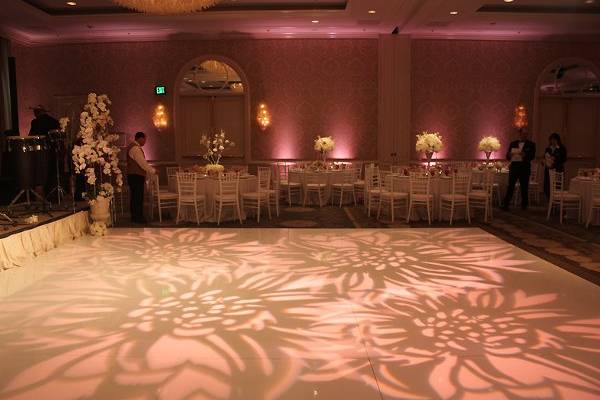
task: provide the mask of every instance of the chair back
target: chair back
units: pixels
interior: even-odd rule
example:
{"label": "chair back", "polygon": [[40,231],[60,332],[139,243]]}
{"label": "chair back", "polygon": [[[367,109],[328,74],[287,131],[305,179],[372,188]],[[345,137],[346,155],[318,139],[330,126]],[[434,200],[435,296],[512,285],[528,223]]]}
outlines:
{"label": "chair back", "polygon": [[338,173],[341,175],[341,183],[348,185],[354,184],[355,180],[355,171],[351,170],[345,170],[343,171]]}
{"label": "chair back", "polygon": [[557,172],[556,170],[552,169],[550,171],[549,169],[550,185],[550,192],[552,197],[555,193],[559,193],[564,191],[564,173],[562,172]]}
{"label": "chair back", "polygon": [[289,176],[289,166],[287,163],[281,162],[277,162],[276,164],[276,168],[277,174],[279,178],[279,181],[287,181]]}
{"label": "chair back", "polygon": [[258,192],[266,192],[270,190],[271,178],[271,167],[258,167]]}
{"label": "chair back", "polygon": [[307,184],[316,184],[325,183],[324,180],[326,176],[325,173],[313,172],[309,171],[305,171],[303,174],[304,183]]}
{"label": "chair back", "polygon": [[464,195],[468,193],[471,187],[471,174],[463,174],[459,173],[453,175],[452,180],[453,178],[452,185],[452,191],[454,195],[458,194],[462,194]]}
{"label": "chair back", "polygon": [[411,195],[430,195],[430,182],[431,182],[429,174],[417,173],[411,173],[409,178],[410,192]]}
{"label": "chair back", "polygon": [[491,169],[487,169],[483,171],[482,175],[481,186],[482,190],[483,190],[488,193],[489,196],[492,196],[495,176],[495,172]]}
{"label": "chair back", "polygon": [[365,169],[365,184],[367,187],[367,189],[375,188],[379,187],[379,177],[380,179],[379,172],[379,168],[371,164],[372,165],[368,165]]}
{"label": "chair back", "polygon": [[178,172],[182,169],[178,166],[174,167],[166,167],[166,169],[168,184],[170,190],[175,190],[177,186],[176,187],[177,183],[176,174]]}
{"label": "chair back", "polygon": [[230,172],[228,173],[224,173],[219,175],[218,179],[219,183],[219,192],[218,192],[220,196],[229,195],[239,195],[239,174],[234,172]]}
{"label": "chair back", "polygon": [[359,180],[362,178],[363,162],[359,161],[353,161],[351,164],[351,169],[354,171],[355,175],[355,180]]}
{"label": "chair back", "polygon": [[195,198],[197,188],[196,184],[197,178],[197,174],[192,172],[191,173],[183,172],[177,172],[176,175],[178,191],[180,198]]}

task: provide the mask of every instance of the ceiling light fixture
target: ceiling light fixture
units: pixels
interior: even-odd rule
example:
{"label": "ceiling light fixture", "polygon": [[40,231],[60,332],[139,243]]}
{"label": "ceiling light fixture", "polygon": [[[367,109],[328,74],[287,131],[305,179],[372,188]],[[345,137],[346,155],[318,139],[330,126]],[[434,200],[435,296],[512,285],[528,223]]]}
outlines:
{"label": "ceiling light fixture", "polygon": [[515,0],[504,0],[505,3],[511,3]]}
{"label": "ceiling light fixture", "polygon": [[67,1],[66,4],[70,6],[75,6],[77,5],[76,1]]}
{"label": "ceiling light fixture", "polygon": [[371,14],[376,14],[376,10],[369,10],[368,13]]}
{"label": "ceiling light fixture", "polygon": [[313,20],[311,21],[314,25],[315,24],[319,23],[319,20]]}
{"label": "ceiling light fixture", "polygon": [[452,11],[451,10],[450,15],[457,15],[460,13],[457,11]]}
{"label": "ceiling light fixture", "polygon": [[140,12],[152,14],[180,14],[191,13],[205,9],[214,6],[219,0],[112,0],[120,5]]}

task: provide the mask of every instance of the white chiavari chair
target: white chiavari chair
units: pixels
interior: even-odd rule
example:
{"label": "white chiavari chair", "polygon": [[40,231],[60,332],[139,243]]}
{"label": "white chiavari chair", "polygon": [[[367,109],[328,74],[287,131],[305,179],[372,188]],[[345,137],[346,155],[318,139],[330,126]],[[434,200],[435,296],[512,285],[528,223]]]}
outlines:
{"label": "white chiavari chair", "polygon": [[159,220],[162,224],[162,210],[174,208],[175,210],[178,206],[178,200],[179,196],[178,193],[171,192],[167,189],[161,189],[159,183],[159,176],[156,174],[151,177],[151,186],[150,213],[152,220],[153,218],[154,205],[156,202],[157,205]]}
{"label": "white chiavari chair", "polygon": [[469,208],[469,204],[467,200],[467,194],[469,193],[471,185],[471,174],[457,174],[453,174],[452,179],[452,194],[444,194],[440,195],[439,211],[440,219],[444,210],[450,210],[449,224],[452,225],[456,208],[459,207],[464,207],[467,219],[470,223]]}
{"label": "white chiavari chair", "polygon": [[365,195],[365,180],[363,179],[362,172],[363,162],[353,162],[351,169],[353,173],[353,181],[355,193],[359,193],[362,200],[364,204],[366,204]]}
{"label": "white chiavari chair", "polygon": [[564,172],[557,172],[554,170],[549,170],[550,180],[550,196],[547,215],[547,220],[549,220],[553,208],[558,206],[560,215],[559,220],[561,224],[563,223],[564,213],[570,210],[577,210],[578,214],[578,222],[581,223],[582,199],[580,195],[575,193],[572,193],[565,189],[564,178]]}
{"label": "white chiavari chair", "polygon": [[374,201],[378,206],[380,199],[381,189],[379,180],[380,176],[379,169],[372,164],[366,167],[365,172],[365,193],[366,198],[365,202],[365,206],[367,209],[367,214],[370,218],[372,208]]}
{"label": "white chiavari chair", "polygon": [[344,170],[346,171],[339,172],[340,176],[340,182],[333,183],[331,186],[331,204],[333,205],[336,194],[340,195],[339,196],[339,207],[341,208],[343,203],[343,199],[345,194],[351,194],[356,207],[356,196],[354,182],[354,172],[351,170]]}
{"label": "white chiavari chair", "polygon": [[319,203],[319,207],[323,207],[325,201],[325,197],[327,185],[327,183],[322,181],[327,177],[323,173],[305,172],[304,175],[304,195],[303,206],[305,207],[308,199],[311,193],[317,194]]}
{"label": "white chiavari chair", "polygon": [[264,204],[267,208],[269,220],[271,217],[270,199],[271,195],[270,189],[271,179],[271,167],[258,167],[258,177],[257,190],[254,192],[249,192],[242,194],[242,209],[250,208],[251,209],[256,210],[257,222],[260,223],[261,207]]}
{"label": "white chiavari chair", "polygon": [[298,195],[298,199],[302,199],[302,182],[289,179],[294,176],[294,174],[290,175],[290,171],[291,165],[284,163],[277,163],[277,165],[279,176],[279,184],[281,192],[285,194],[287,198],[290,208],[292,204],[292,199],[294,195]]}
{"label": "white chiavari chair", "polygon": [[176,224],[180,222],[181,210],[182,207],[190,206],[194,208],[195,215],[197,224],[200,224],[199,207],[202,206],[203,214],[202,212],[203,218],[206,217],[206,195],[197,192],[197,179],[198,177],[196,173],[192,173],[178,172],[176,175],[178,191],[177,213]]}
{"label": "white chiavari chair", "polygon": [[488,223],[488,216],[491,220],[493,217],[493,204],[494,178],[494,172],[491,170],[485,170],[481,176],[482,180],[481,179],[479,188],[470,190],[467,195],[467,217],[469,224],[471,220],[470,210],[474,209],[484,209],[484,222]]}
{"label": "white chiavari chair", "polygon": [[589,207],[586,223],[586,228],[588,228],[593,218],[594,211],[600,211],[600,179],[595,179],[592,183],[591,197]]}
{"label": "white chiavari chair", "polygon": [[434,208],[434,197],[431,191],[431,178],[428,174],[420,173],[411,173],[409,179],[409,205],[407,215],[407,224],[410,220],[410,217],[413,210],[416,206],[425,206],[426,208],[428,219],[428,224],[431,225],[432,217],[432,212]]}
{"label": "white chiavari chair", "polygon": [[239,182],[239,174],[231,171],[230,173],[220,174],[218,178],[218,191],[214,197],[214,210],[217,215],[217,225],[220,225],[223,207],[232,207],[235,213],[237,214],[240,224],[244,224],[243,223],[240,205]]}
{"label": "white chiavari chair", "polygon": [[381,214],[384,204],[389,206],[389,210],[392,224],[395,221],[395,209],[403,204],[407,214],[408,212],[408,200],[409,196],[407,192],[402,191],[402,183],[405,178],[397,175],[388,175],[387,179],[380,177],[381,186],[380,199],[378,207],[377,219],[380,219]]}
{"label": "white chiavari chair", "polygon": [[276,212],[276,216],[279,217],[280,213],[281,186],[281,179],[279,171],[279,166],[277,163],[270,166],[271,174],[271,185],[269,189],[269,200],[271,205],[275,208]]}
{"label": "white chiavari chair", "polygon": [[175,166],[173,167],[166,167],[167,179],[168,186],[169,190],[173,192],[177,190],[177,181],[176,176],[177,172],[182,172],[180,167],[179,166]]}

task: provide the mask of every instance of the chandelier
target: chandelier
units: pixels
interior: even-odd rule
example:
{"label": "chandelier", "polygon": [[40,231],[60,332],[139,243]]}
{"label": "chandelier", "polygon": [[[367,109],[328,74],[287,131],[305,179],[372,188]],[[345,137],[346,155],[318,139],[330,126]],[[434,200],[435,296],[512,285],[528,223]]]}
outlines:
{"label": "chandelier", "polygon": [[219,0],[112,0],[120,5],[133,10],[146,13],[155,14],[178,14],[191,13],[214,6]]}

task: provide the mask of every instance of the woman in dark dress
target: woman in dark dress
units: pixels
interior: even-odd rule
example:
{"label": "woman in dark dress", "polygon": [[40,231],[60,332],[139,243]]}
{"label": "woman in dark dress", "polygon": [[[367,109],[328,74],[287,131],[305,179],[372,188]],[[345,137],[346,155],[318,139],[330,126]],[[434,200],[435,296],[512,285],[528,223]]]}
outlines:
{"label": "woman in dark dress", "polygon": [[549,146],[546,148],[544,156],[545,171],[544,188],[544,192],[547,199],[550,197],[550,181],[549,172],[552,168],[557,172],[564,172],[564,165],[567,159],[567,153],[566,149],[562,143],[559,133],[552,133],[549,137]]}

